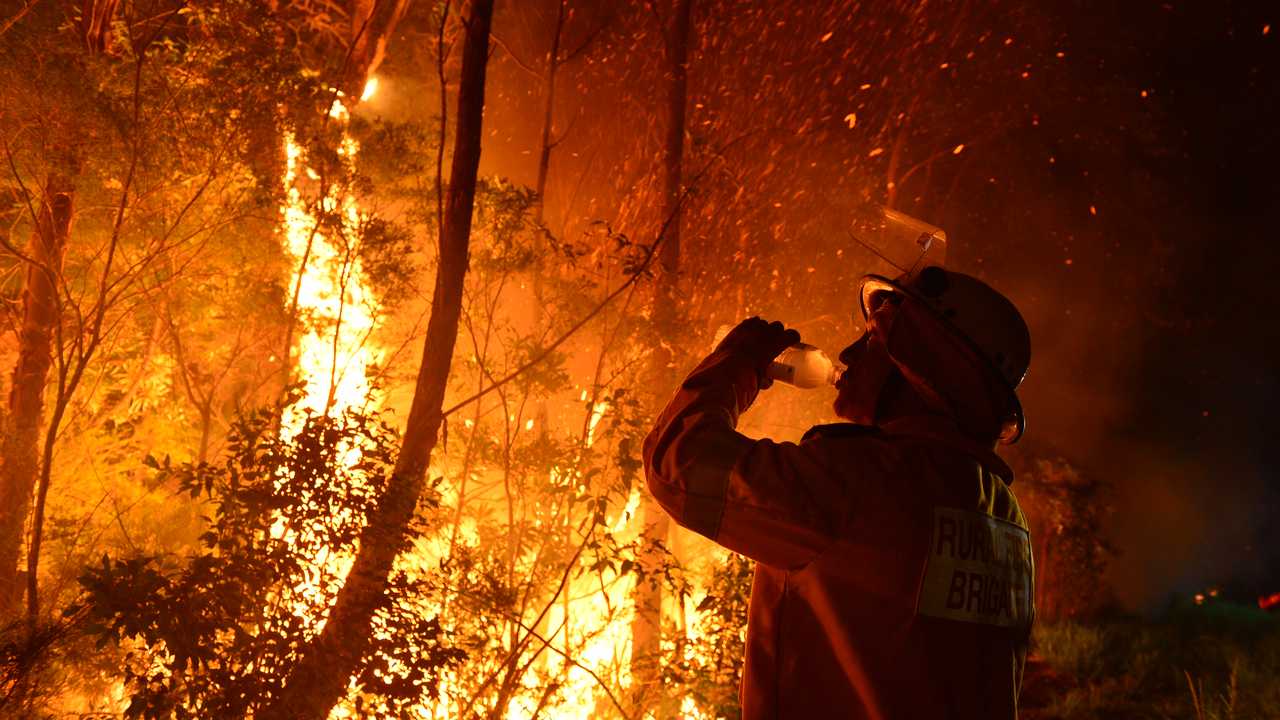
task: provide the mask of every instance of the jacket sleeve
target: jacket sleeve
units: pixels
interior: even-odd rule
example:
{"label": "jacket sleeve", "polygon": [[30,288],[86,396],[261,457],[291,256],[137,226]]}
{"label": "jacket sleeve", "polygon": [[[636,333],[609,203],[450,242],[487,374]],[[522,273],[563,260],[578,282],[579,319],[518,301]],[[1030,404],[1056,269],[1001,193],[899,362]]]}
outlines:
{"label": "jacket sleeve", "polygon": [[731,352],[719,351],[708,357],[688,376],[660,416],[644,443],[644,459],[649,492],[677,523],[747,557],[777,568],[796,569],[809,563],[829,545],[843,525],[848,505],[844,469],[837,466],[829,440],[818,438],[795,444],[751,439],[735,431],[738,418],[759,393],[756,371]]}

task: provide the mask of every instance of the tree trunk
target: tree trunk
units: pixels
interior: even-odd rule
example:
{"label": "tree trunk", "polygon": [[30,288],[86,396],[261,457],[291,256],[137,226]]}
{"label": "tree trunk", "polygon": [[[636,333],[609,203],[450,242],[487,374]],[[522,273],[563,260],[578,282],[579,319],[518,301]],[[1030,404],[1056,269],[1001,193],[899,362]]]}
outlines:
{"label": "tree trunk", "polygon": [[[691,21],[692,0],[675,0],[674,17],[668,40],[668,56],[671,72],[667,101],[668,121],[664,152],[664,220],[669,219],[668,231],[660,250],[653,317],[661,334],[668,335],[675,326],[680,249],[680,213],[687,87],[687,61]],[[661,636],[662,602],[661,573],[657,572],[664,559],[663,550],[669,530],[669,516],[651,497],[646,495],[642,504],[642,546],[639,564],[646,571],[635,592],[635,616],[632,626],[632,677],[633,699],[637,712],[645,710],[659,696],[661,689]],[[660,348],[654,352],[652,371],[655,377],[666,379],[671,373],[673,358],[668,350]],[[668,383],[659,381],[658,386],[665,387]]]}
{"label": "tree trunk", "polygon": [[[552,140],[554,117],[554,104],[557,74],[560,60],[560,45],[565,19],[565,0],[559,0],[557,7],[557,18],[543,78],[544,90],[543,120],[535,189],[536,199],[534,223],[542,225],[545,215],[545,197],[551,154],[555,144]],[[534,327],[541,327],[545,319],[544,307],[545,281],[543,272],[535,272],[532,281],[534,297],[533,312]],[[550,428],[547,398],[543,396],[537,399],[534,414],[536,430],[539,438],[546,438]],[[545,629],[540,627],[539,632]]]}
{"label": "tree trunk", "polygon": [[394,561],[410,540],[409,531],[443,415],[442,409],[461,308],[480,151],[485,78],[493,0],[475,0],[467,25],[458,101],[458,119],[450,181],[439,242],[439,262],[422,360],[400,454],[388,486],[371,515],[350,573],[338,594],[322,632],[307,649],[288,678],[280,698],[260,715],[264,718],[326,718],[333,706],[340,701],[368,646],[373,617],[383,602]]}
{"label": "tree trunk", "polygon": [[120,0],[85,0],[82,8],[81,29],[86,48],[91,53],[103,53],[109,51],[112,38],[111,27]]}
{"label": "tree trunk", "polygon": [[351,0],[352,40],[341,87],[350,97],[360,98],[367,80],[377,69],[385,55],[386,47],[396,26],[408,8],[409,0]]}
{"label": "tree trunk", "polygon": [[552,140],[554,113],[554,104],[557,74],[560,61],[560,45],[565,19],[565,0],[559,0],[557,8],[557,19],[543,79],[544,85],[544,102],[540,152],[536,183],[537,204],[535,210],[535,220],[540,223],[544,218],[544,211],[546,187],[552,150],[555,144]]}
{"label": "tree trunk", "polygon": [[19,355],[14,367],[6,412],[0,415],[0,610],[8,611],[21,599],[17,571],[24,526],[39,473],[39,443],[43,412],[43,392],[52,361],[52,333],[59,319],[57,291],[72,218],[74,190],[69,177],[54,174],[48,177],[28,251],[30,261],[26,270],[22,320],[18,339]]}

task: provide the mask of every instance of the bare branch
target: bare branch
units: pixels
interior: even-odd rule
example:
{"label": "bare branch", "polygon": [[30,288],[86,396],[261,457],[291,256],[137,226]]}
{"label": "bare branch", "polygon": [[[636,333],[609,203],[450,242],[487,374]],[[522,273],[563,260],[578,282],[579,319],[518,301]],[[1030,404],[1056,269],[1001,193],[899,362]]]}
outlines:
{"label": "bare branch", "polygon": [[579,45],[559,59],[557,64],[564,65],[570,63],[583,53],[609,25],[612,19],[602,22],[591,30]]}
{"label": "bare branch", "polygon": [[728,149],[751,134],[745,133],[725,144],[708,162],[679,195],[672,210],[664,221],[653,244],[649,247],[645,258],[626,281],[610,293],[598,304],[541,351],[516,369],[491,385],[444,410],[442,414],[447,417],[468,404],[510,382],[550,357],[558,348],[601,313],[604,309],[643,277],[650,266],[658,250],[667,237],[672,224],[699,181],[711,168],[714,161],[720,159]]}
{"label": "bare branch", "polygon": [[[32,219],[33,224],[38,228],[39,222],[38,214],[30,200],[31,194],[23,182],[7,142],[4,140],[4,147],[11,173],[18,184],[24,200]],[[9,242],[7,236],[0,236],[0,244],[8,251],[23,261],[35,266],[43,271],[52,283],[56,283],[56,277],[51,268],[24,253]]]}
{"label": "bare branch", "polygon": [[27,14],[35,7],[39,0],[29,0],[16,14],[0,26],[0,36],[4,35],[13,27]]}
{"label": "bare branch", "polygon": [[518,67],[537,78],[542,77],[542,72],[536,69],[526,62],[503,40],[496,34],[491,35],[496,45],[506,52],[509,57],[515,62]]}

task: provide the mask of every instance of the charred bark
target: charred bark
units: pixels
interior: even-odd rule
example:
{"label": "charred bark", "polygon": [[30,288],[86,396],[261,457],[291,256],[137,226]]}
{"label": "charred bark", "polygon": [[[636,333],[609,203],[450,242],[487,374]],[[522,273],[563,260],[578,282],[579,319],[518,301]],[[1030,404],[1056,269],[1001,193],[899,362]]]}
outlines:
{"label": "charred bark", "polygon": [[[680,208],[683,178],[683,153],[687,96],[687,63],[691,26],[692,0],[676,0],[671,28],[667,37],[667,54],[671,72],[667,100],[668,123],[664,147],[664,191],[663,216],[669,224],[666,237],[659,251],[659,268],[655,291],[653,317],[660,334],[668,334],[676,325],[680,250]],[[666,539],[669,531],[669,517],[652,497],[646,495],[642,504],[642,541],[639,565],[644,571],[635,589],[635,616],[632,626],[632,656],[633,702],[639,711],[649,706],[661,687],[661,662],[662,574],[659,570],[664,560]],[[669,350],[659,347],[654,353],[652,371],[655,377],[662,378],[670,374],[673,359]]]}
{"label": "charred bark", "polygon": [[19,600],[18,564],[24,528],[39,475],[40,435],[44,409],[44,389],[53,360],[52,345],[54,329],[59,320],[58,286],[72,218],[74,191],[70,178],[55,174],[48,177],[30,241],[18,343],[19,354],[13,371],[6,411],[0,418],[0,610],[10,610]]}
{"label": "charred bark", "polygon": [[374,615],[383,604],[394,560],[410,541],[411,522],[424,487],[427,468],[443,417],[442,408],[460,316],[463,286],[468,264],[469,242],[480,151],[485,78],[493,0],[475,0],[467,23],[458,101],[458,121],[450,179],[439,243],[439,263],[423,355],[401,450],[387,488],[370,517],[351,570],[332,607],[324,629],[304,653],[287,680],[281,696],[261,714],[263,718],[324,718],[344,694],[367,649]]}

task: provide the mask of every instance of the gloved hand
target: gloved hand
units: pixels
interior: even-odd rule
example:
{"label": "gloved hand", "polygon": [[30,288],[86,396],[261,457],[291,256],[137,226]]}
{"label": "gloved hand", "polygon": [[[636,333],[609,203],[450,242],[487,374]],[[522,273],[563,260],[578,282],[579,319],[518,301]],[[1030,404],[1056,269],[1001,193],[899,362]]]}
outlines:
{"label": "gloved hand", "polygon": [[727,351],[743,358],[757,373],[759,389],[765,389],[771,386],[774,381],[765,374],[772,361],[787,348],[800,342],[800,334],[792,329],[788,329],[779,321],[770,322],[754,316],[741,322],[731,330],[716,347],[716,352]]}

